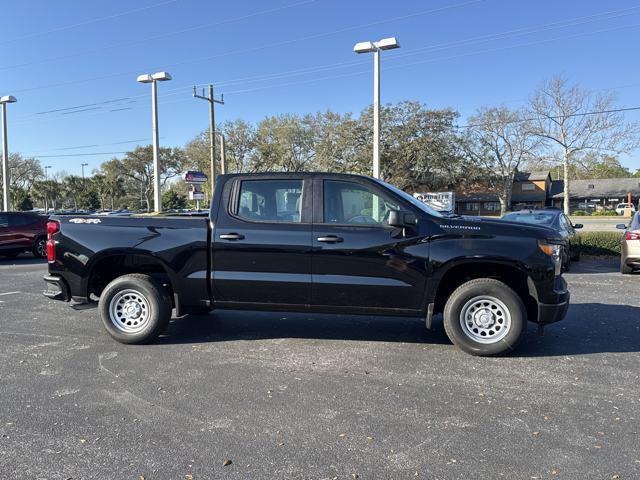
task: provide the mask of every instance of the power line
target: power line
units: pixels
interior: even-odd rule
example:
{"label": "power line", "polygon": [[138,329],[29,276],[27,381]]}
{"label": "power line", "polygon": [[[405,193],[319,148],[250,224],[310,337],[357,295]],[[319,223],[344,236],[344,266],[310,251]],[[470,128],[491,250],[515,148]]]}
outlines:
{"label": "power line", "polygon": [[625,107],[613,109],[582,112],[565,115],[553,116],[542,116],[527,118],[505,122],[490,122],[482,124],[471,124],[455,127],[459,129],[465,129],[478,127],[486,125],[511,124],[523,123],[541,120],[560,120],[575,117],[579,117],[602,114],[619,113],[640,110],[640,106],[635,107]]}
{"label": "power line", "polygon": [[67,30],[96,23],[103,21],[121,17],[164,6],[173,3],[175,3],[179,0],[167,0],[159,3],[122,12],[110,15],[104,17],[100,17],[69,25],[58,27],[48,30],[32,33],[0,42],[0,46],[11,43],[49,34]]}
{"label": "power line", "polygon": [[[630,111],[635,111],[640,110],[640,105],[633,107],[625,107],[613,109],[582,112],[567,115],[557,116],[543,116],[527,118],[508,122],[495,122],[483,125],[502,124],[513,124],[539,120],[559,119],[592,115],[600,114],[619,113]],[[130,152],[124,151],[114,151],[110,152],[96,152],[69,154],[35,155],[34,158],[57,158],[72,157],[89,156],[110,155],[125,154]],[[470,124],[461,126],[453,126],[457,129],[466,129],[481,126],[484,124]],[[91,145],[80,147],[71,147],[59,148],[58,150],[77,148],[85,148],[94,147],[100,145]],[[138,141],[139,140],[120,142],[113,142],[105,145],[113,145]]]}
{"label": "power line", "polygon": [[259,16],[277,12],[299,6],[317,2],[318,0],[304,0],[296,3],[268,9],[237,17],[231,18],[216,22],[198,25],[148,37],[130,42],[122,42],[60,56],[26,62],[10,65],[0,67],[0,70],[12,69],[25,67],[54,61],[58,61],[85,55],[93,54],[101,51],[128,47],[154,41],[176,35],[187,33],[194,31],[235,22]]}
{"label": "power line", "polygon": [[[482,50],[451,56],[424,60],[386,67],[386,70],[390,70],[439,61],[461,58],[486,53],[534,45],[583,36],[640,26],[640,24],[632,24],[586,32],[582,32],[574,34],[535,41]],[[247,93],[272,88],[304,84],[333,79],[366,74],[371,73],[367,70],[337,75],[318,77],[312,79],[258,87],[233,91],[224,91],[227,95]],[[296,71],[284,72],[288,74],[265,74],[273,78],[285,78],[289,76],[295,76],[306,73],[313,73],[325,69],[341,68],[343,66],[352,66],[361,64],[365,62],[354,61],[354,63],[344,62],[300,69]],[[160,97],[162,98],[178,94],[182,91],[192,88],[191,86],[173,88],[174,93],[168,93]],[[444,44],[438,44],[419,48],[423,50],[427,48],[438,49]],[[119,111],[125,109],[117,109],[108,111],[102,111],[96,114],[109,113],[113,111]],[[245,77],[244,81],[235,83],[250,83],[251,77]],[[402,55],[395,55],[388,60],[393,61]],[[220,85],[231,84],[232,81],[216,83]],[[514,31],[510,31],[493,35],[503,35]],[[174,102],[163,102],[166,103],[178,103],[185,99]],[[144,96],[127,97],[131,99]],[[464,42],[468,42],[474,39],[468,39]],[[126,109],[133,109],[133,106]],[[537,27],[528,27],[532,29]]]}
{"label": "power line", "polygon": [[[201,62],[236,54],[243,54],[281,46],[320,38],[358,29],[365,28],[382,24],[452,9],[482,2],[483,0],[472,0],[463,3],[436,8],[402,16],[348,27],[332,31],[315,34],[268,44],[263,44],[250,48],[234,50],[210,56],[197,58],[171,64],[165,64],[162,68],[171,68],[188,64]],[[8,89],[15,93],[21,93],[31,91],[90,82],[102,80],[128,75],[135,75],[138,70],[124,72],[114,73],[54,84],[47,84],[39,86],[20,89]],[[156,67],[148,67],[147,70],[152,70]],[[192,88],[191,84],[188,88]]]}
{"label": "power line", "polygon": [[51,158],[72,157],[91,156],[106,155],[125,154],[130,152],[124,151],[117,151],[115,152],[95,152],[87,153],[67,154],[45,155],[37,155],[33,158]]}

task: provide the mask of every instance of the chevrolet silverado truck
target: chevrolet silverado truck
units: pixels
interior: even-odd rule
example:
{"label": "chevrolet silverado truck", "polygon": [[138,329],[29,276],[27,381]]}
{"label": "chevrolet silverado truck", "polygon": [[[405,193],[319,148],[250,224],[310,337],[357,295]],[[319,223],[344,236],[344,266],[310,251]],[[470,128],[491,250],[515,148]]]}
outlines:
{"label": "chevrolet silverado truck", "polygon": [[217,178],[208,218],[185,218],[160,216],[120,217],[76,216],[52,217],[47,226],[48,273],[45,277],[47,298],[80,303],[96,303],[106,331],[119,342],[136,344],[150,342],[165,330],[175,310],[175,316],[227,309],[317,312],[419,317],[431,328],[434,315],[441,314],[448,338],[463,350],[473,355],[498,355],[513,350],[524,337],[528,320],[541,326],[563,319],[569,306],[569,293],[561,272],[562,239],[552,229],[497,220],[478,220],[440,213],[392,185],[370,177],[345,174],[310,173],[226,174]]}

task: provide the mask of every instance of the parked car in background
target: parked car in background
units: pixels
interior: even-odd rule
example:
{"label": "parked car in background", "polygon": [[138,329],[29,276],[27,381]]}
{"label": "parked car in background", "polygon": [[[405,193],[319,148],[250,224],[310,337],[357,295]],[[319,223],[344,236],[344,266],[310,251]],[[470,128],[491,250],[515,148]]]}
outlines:
{"label": "parked car in background", "polygon": [[23,252],[28,251],[38,258],[42,258],[46,257],[46,225],[48,217],[31,212],[0,212],[0,256],[13,258]]}
{"label": "parked car in background", "polygon": [[624,211],[628,208],[631,209],[631,213],[634,214],[636,211],[635,206],[631,203],[620,203],[616,206],[615,210],[617,214],[621,216],[624,215]]}
{"label": "parked car in background", "polygon": [[639,269],[640,269],[640,213],[635,213],[630,222],[629,225],[623,224],[618,224],[616,228],[625,230],[624,234],[621,240],[621,249],[620,270],[622,274],[630,274]]}
{"label": "parked car in background", "polygon": [[541,210],[522,210],[515,212],[509,212],[502,217],[503,220],[544,226],[555,230],[565,241],[562,254],[562,264],[564,272],[568,270],[572,261],[579,261],[580,257],[580,240],[576,230],[583,228],[583,224],[572,224],[571,220],[559,209],[546,208]]}

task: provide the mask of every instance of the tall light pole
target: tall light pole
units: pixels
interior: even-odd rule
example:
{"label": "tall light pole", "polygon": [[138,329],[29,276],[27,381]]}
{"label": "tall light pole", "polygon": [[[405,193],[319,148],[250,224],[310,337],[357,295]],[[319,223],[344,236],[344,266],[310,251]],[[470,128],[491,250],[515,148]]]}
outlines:
{"label": "tall light pole", "polygon": [[9,160],[8,153],[7,125],[6,114],[6,107],[8,103],[14,103],[18,100],[13,96],[9,95],[0,97],[0,102],[2,109],[2,132],[3,154],[2,168],[3,178],[3,210],[8,212],[10,203],[10,173],[8,164]]}
{"label": "tall light pole", "polygon": [[366,53],[374,53],[374,79],[373,126],[373,177],[380,178],[380,156],[379,152],[380,138],[380,51],[393,49],[401,47],[395,37],[391,37],[382,39],[376,42],[369,41],[357,43],[354,47],[353,51],[359,54]]}
{"label": "tall light pole", "polygon": [[48,170],[52,168],[50,165],[49,166],[45,166],[43,167],[45,172],[45,180],[49,179],[48,178]]}
{"label": "tall light pole", "polygon": [[[193,96],[196,98],[209,101],[210,107],[210,130],[209,134],[210,138],[210,177],[212,193],[215,186],[215,178],[216,174],[215,161],[216,156],[215,153],[216,148],[215,139],[215,118],[214,114],[215,110],[215,103],[224,104],[224,99],[222,95],[220,100],[216,100],[214,96],[214,87],[210,83],[208,91],[208,96],[204,96],[204,88],[202,96],[196,93],[196,88],[194,85]],[[222,173],[225,173],[226,167],[224,162],[225,158],[223,153],[221,160],[221,167]]]}
{"label": "tall light pole", "polygon": [[153,158],[154,180],[154,212],[160,212],[162,208],[161,200],[160,183],[159,143],[158,124],[157,99],[157,81],[167,81],[172,79],[171,75],[167,72],[158,72],[153,74],[144,74],[137,77],[137,81],[141,83],[151,83],[152,87],[152,112],[153,134]]}
{"label": "tall light pole", "polygon": [[81,173],[82,171],[81,175],[83,179],[85,178],[84,169],[85,166],[88,166],[88,163],[81,163]]}

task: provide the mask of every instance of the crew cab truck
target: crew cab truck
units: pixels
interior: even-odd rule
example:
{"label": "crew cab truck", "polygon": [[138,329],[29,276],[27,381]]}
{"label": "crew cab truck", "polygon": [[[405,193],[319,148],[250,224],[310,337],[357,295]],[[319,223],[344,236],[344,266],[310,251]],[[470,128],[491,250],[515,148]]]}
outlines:
{"label": "crew cab truck", "polygon": [[446,333],[454,344],[474,355],[500,355],[514,349],[525,335],[527,320],[542,325],[563,319],[569,304],[569,293],[561,272],[562,241],[552,229],[497,220],[474,220],[440,213],[392,185],[373,178],[346,174],[309,173],[225,174],[217,178],[208,218],[136,217],[52,217],[48,224],[46,297],[83,303],[98,301],[99,314],[108,333],[120,343],[148,343],[164,331],[175,309],[175,317],[221,309],[328,312],[374,315],[419,317],[431,328],[433,316],[442,312]]}

